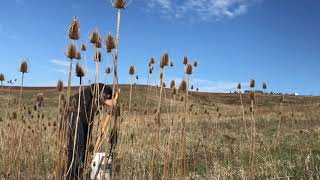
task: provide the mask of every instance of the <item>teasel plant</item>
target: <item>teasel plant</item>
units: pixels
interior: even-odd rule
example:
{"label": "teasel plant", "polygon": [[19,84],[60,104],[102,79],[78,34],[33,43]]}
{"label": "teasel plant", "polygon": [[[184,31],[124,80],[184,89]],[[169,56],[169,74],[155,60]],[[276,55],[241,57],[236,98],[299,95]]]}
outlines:
{"label": "teasel plant", "polygon": [[132,94],[132,78],[135,73],[135,68],[133,64],[131,64],[129,69],[130,81],[130,89],[129,104],[129,112],[131,112],[131,108]]}
{"label": "teasel plant", "polygon": [[75,133],[74,131],[73,148],[74,150],[72,155],[72,159],[69,167],[66,173],[67,175],[70,172],[72,165],[74,162],[75,156],[75,152],[77,141],[78,128],[79,120],[80,111],[81,103],[81,95],[82,83],[82,79],[85,75],[85,71],[83,67],[78,63],[76,65],[76,76],[79,77],[79,83],[78,102],[76,122]]}
{"label": "teasel plant", "polygon": [[3,73],[0,73],[0,74],[1,87],[3,88],[3,81],[5,81],[5,77]]}
{"label": "teasel plant", "polygon": [[[169,63],[169,54],[166,52],[165,52],[160,62],[161,73],[160,74],[160,93],[159,97],[158,112],[158,118],[160,118],[161,103],[162,99],[163,86],[165,81],[165,69],[167,65],[168,67]],[[160,123],[160,119],[158,119],[159,122],[157,123]]]}
{"label": "teasel plant", "polygon": [[85,67],[85,72],[87,73],[88,70],[87,65],[86,50],[87,52],[87,45],[83,43],[81,46],[81,50],[83,54],[83,58]]}
{"label": "teasel plant", "polygon": [[149,94],[151,91],[152,86],[151,81],[154,70],[154,66],[155,62],[154,57],[151,57],[149,62],[148,71],[147,84],[146,101],[146,106],[148,103],[148,98]]}
{"label": "teasel plant", "polygon": [[57,83],[57,84],[56,88],[59,94],[58,99],[58,115],[57,119],[59,123],[58,136],[59,157],[58,164],[56,168],[56,171],[60,177],[61,177],[63,173],[63,168],[62,170],[63,164],[63,162],[66,158],[66,154],[62,152],[63,147],[66,142],[64,139],[65,136],[64,131],[65,133],[66,123],[63,122],[63,119],[61,113],[62,108],[61,107],[61,101],[64,88],[63,81],[61,80],[60,79]]}
{"label": "teasel plant", "polygon": [[256,131],[254,114],[255,112],[254,108],[255,98],[255,87],[256,83],[254,79],[252,79],[250,83],[250,89],[251,87],[250,96],[250,104],[251,120],[250,137],[250,157],[249,155],[250,163],[250,178],[253,179],[255,178],[255,153]]}
{"label": "teasel plant", "polygon": [[[185,156],[186,146],[186,138],[185,134],[186,122],[185,118],[182,119],[181,137],[181,142],[182,146],[181,151],[181,160],[180,165],[181,171],[181,175],[180,179],[184,179],[185,178],[186,168],[186,160]],[[179,86],[178,92],[179,90],[180,95],[182,94],[186,95],[188,90],[188,86],[186,81],[184,80],[182,80]],[[185,103],[185,107],[184,107],[186,113],[187,110],[186,102],[187,102],[186,98],[184,98]],[[187,116],[187,115],[185,112],[185,116]]]}
{"label": "teasel plant", "polygon": [[20,62],[20,67],[19,71],[20,71],[22,75],[21,77],[21,81],[20,92],[19,99],[18,108],[19,108],[18,112],[19,112],[18,114],[20,114],[20,110],[21,101],[23,88],[24,78],[25,74],[29,72],[29,68],[28,61],[25,59],[26,60],[22,60],[21,64]]}
{"label": "teasel plant", "polygon": [[238,83],[237,87],[240,99],[242,114],[242,120],[244,124],[244,128],[247,138],[249,138],[248,132],[247,131],[247,127],[245,119],[245,111],[243,102],[242,93],[242,87],[241,83]]}

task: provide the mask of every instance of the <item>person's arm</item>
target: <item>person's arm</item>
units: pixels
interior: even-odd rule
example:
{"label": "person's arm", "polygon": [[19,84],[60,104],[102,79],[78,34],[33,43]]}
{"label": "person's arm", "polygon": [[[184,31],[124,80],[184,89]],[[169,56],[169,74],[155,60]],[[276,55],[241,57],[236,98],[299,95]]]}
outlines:
{"label": "person's arm", "polygon": [[112,100],[113,99],[109,99],[105,100],[104,104],[113,107],[111,106],[115,106],[117,102],[118,96],[120,89],[119,90],[116,94],[114,99]]}

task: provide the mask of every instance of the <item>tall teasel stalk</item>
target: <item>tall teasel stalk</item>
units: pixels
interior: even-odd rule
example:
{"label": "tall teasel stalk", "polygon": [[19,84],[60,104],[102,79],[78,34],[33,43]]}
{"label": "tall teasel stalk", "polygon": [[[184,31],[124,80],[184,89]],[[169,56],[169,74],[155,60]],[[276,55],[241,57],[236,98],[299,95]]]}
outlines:
{"label": "tall teasel stalk", "polygon": [[130,81],[130,90],[129,105],[129,112],[131,112],[131,107],[132,93],[132,78],[135,72],[135,68],[134,65],[131,64],[129,69]]}
{"label": "tall teasel stalk", "polygon": [[19,71],[22,73],[21,80],[20,93],[19,98],[19,102],[18,106],[19,110],[18,112],[20,112],[20,108],[22,95],[23,88],[24,78],[25,73],[28,73],[28,66],[29,68],[28,61],[26,60],[22,60],[22,62],[21,62]]}
{"label": "tall teasel stalk", "polygon": [[87,74],[88,70],[87,65],[87,61],[86,54],[87,48],[86,44],[82,44],[81,47],[81,51],[83,52],[83,56],[85,67],[85,71]]}
{"label": "tall teasel stalk", "polygon": [[[175,82],[173,79],[170,83],[171,98],[170,99],[170,111],[171,115],[173,115],[173,100],[175,99],[176,91]],[[173,118],[172,116],[172,121],[171,124],[173,124]]]}
{"label": "tall teasel stalk", "polygon": [[3,73],[0,73],[0,74],[1,87],[3,88],[3,81],[5,81],[5,77]]}
{"label": "tall teasel stalk", "polygon": [[57,169],[56,168],[57,173],[61,175],[64,172],[60,172],[62,171],[63,164],[62,164],[65,158],[66,153],[62,153],[63,146],[64,140],[65,135],[62,133],[60,132],[64,132],[65,124],[64,122],[63,124],[63,119],[61,115],[61,99],[64,87],[63,82],[62,80],[59,80],[56,87],[59,94],[58,99],[58,118],[59,126],[58,135],[59,157]]}
{"label": "tall teasel stalk", "polygon": [[118,10],[117,25],[116,43],[115,57],[114,60],[114,77],[113,88],[113,92],[116,92],[118,88],[118,68],[117,70],[118,62],[119,49],[120,33],[120,26],[121,16],[121,12],[126,6],[126,0],[114,0],[113,2],[113,6]]}
{"label": "tall teasel stalk", "polygon": [[[185,178],[186,166],[186,161],[185,157],[186,145],[185,128],[186,120],[184,117],[182,120],[181,138],[182,147],[181,150],[181,161],[180,165],[181,171],[181,175],[180,179],[184,179]],[[188,90],[188,86],[186,81],[184,80],[180,83],[179,88],[179,93],[182,94],[186,95]],[[184,98],[185,104],[185,113],[187,110],[187,105],[186,107],[187,102],[186,98]]]}
{"label": "tall teasel stalk", "polygon": [[75,152],[77,143],[77,139],[79,119],[80,111],[81,102],[81,98],[82,80],[83,76],[85,76],[85,70],[80,66],[79,61],[76,66],[76,76],[79,77],[79,81],[78,104],[77,110],[76,125],[74,134],[73,138],[73,150],[72,159],[69,167],[68,168],[67,175],[71,169],[73,163],[75,158]]}
{"label": "tall teasel stalk", "polygon": [[69,71],[68,83],[67,96],[67,104],[69,104],[70,93],[71,89],[72,69],[72,67],[73,59],[77,59],[77,54],[78,52],[75,43],[75,41],[80,39],[80,21],[76,18],[78,17],[74,17],[69,27],[69,32],[68,34],[71,41],[67,49],[67,56],[70,60]]}
{"label": "tall teasel stalk", "polygon": [[[151,90],[152,85],[151,85],[150,81],[151,81],[154,70],[154,66],[155,62],[154,57],[151,57],[149,63],[148,77],[147,81],[147,85],[146,100],[146,106],[148,103],[148,99],[149,93]],[[150,86],[149,88],[149,84],[150,82]]]}
{"label": "tall teasel stalk", "polygon": [[242,93],[241,89],[242,89],[241,83],[240,82],[237,86],[238,91],[240,99],[242,114],[242,120],[244,124],[244,128],[247,138],[249,138],[248,132],[247,131],[247,127],[245,119],[245,111],[243,102]]}
{"label": "tall teasel stalk", "polygon": [[255,178],[255,155],[256,131],[255,122],[254,113],[255,93],[255,89],[254,91],[255,85],[255,80],[251,80],[250,85],[251,90],[250,95],[250,101],[251,107],[250,105],[251,119],[250,137],[250,173],[250,178],[253,179]]}
{"label": "tall teasel stalk", "polygon": [[[162,99],[162,95],[163,87],[165,80],[165,67],[169,65],[169,57],[168,53],[164,53],[164,54],[160,62],[161,73],[160,74],[160,94],[159,96],[158,111],[159,114],[157,115],[160,115],[161,103]],[[159,121],[160,124],[160,119],[158,119]]]}

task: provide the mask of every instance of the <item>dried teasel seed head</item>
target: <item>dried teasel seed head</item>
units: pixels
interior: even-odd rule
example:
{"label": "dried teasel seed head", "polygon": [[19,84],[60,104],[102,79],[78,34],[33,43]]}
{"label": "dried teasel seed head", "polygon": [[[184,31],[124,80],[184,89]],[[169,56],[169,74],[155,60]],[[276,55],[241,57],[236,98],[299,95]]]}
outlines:
{"label": "dried teasel seed head", "polygon": [[92,32],[90,36],[90,42],[93,44],[97,43],[99,40],[100,36],[99,32],[95,30],[95,31]]}
{"label": "dried teasel seed head", "polygon": [[111,72],[111,68],[108,66],[107,65],[105,73],[108,74],[112,73]]}
{"label": "dried teasel seed head", "polygon": [[156,63],[155,62],[154,57],[151,57],[150,60],[150,62],[148,62],[152,65]]}
{"label": "dried teasel seed head", "polygon": [[57,88],[58,92],[62,92],[64,88],[63,81],[61,80],[59,80],[57,84]]}
{"label": "dried teasel seed head", "polygon": [[94,57],[94,61],[99,62],[101,62],[101,56],[102,58],[101,53],[98,49],[95,51]]}
{"label": "dried teasel seed head", "polygon": [[135,72],[135,68],[133,64],[131,64],[129,70],[129,74],[132,76]]}
{"label": "dried teasel seed head", "polygon": [[73,43],[69,44],[69,45],[67,49],[67,57],[70,59],[75,59],[77,56],[77,49],[74,43]]}
{"label": "dried teasel seed head", "polygon": [[188,57],[185,56],[183,60],[183,64],[186,65],[187,65],[189,61],[188,62]]}
{"label": "dried teasel seed head", "polygon": [[0,81],[5,81],[5,77],[3,73],[0,73]]}
{"label": "dried teasel seed head", "polygon": [[44,94],[41,92],[40,94],[39,92],[36,96],[36,101],[39,103],[43,102],[44,98]]}
{"label": "dried teasel seed head", "polygon": [[101,40],[97,40],[99,41],[95,43],[95,47],[97,48],[101,48],[102,46],[102,41]]}
{"label": "dried teasel seed head", "polygon": [[86,44],[82,44],[81,47],[81,51],[86,51],[87,49],[87,48]]}
{"label": "dried teasel seed head", "polygon": [[181,92],[186,93],[187,89],[187,82],[184,80],[180,83],[179,88],[179,92]]}
{"label": "dried teasel seed head", "polygon": [[124,9],[126,5],[126,0],[114,0],[114,7],[118,9]]}
{"label": "dried teasel seed head", "polygon": [[172,66],[173,68],[174,64],[171,60],[170,65],[171,68]]}
{"label": "dried teasel seed head", "polygon": [[85,71],[83,67],[78,63],[76,65],[76,75],[77,77],[81,77],[85,76]]}
{"label": "dried teasel seed head", "polygon": [[27,73],[28,71],[28,64],[27,60],[22,60],[22,61],[20,65],[20,72],[23,73]]}
{"label": "dried teasel seed head", "polygon": [[170,83],[170,89],[176,88],[175,87],[175,81],[173,79]]}
{"label": "dried teasel seed head", "polygon": [[164,54],[161,60],[160,61],[160,67],[163,68],[164,68],[164,67],[169,65],[169,54],[168,53],[164,53]]}
{"label": "dried teasel seed head", "polygon": [[239,90],[241,90],[241,83],[238,83],[237,88]]}
{"label": "dried teasel seed head", "polygon": [[166,84],[167,83],[163,82],[162,85],[165,89],[166,88]]}
{"label": "dried teasel seed head", "polygon": [[185,68],[185,73],[189,75],[191,75],[193,71],[193,66],[191,64],[187,64]]}
{"label": "dried teasel seed head", "polygon": [[136,76],[136,80],[139,80],[139,76],[137,74]]}
{"label": "dried teasel seed head", "polygon": [[194,61],[193,66],[196,68],[198,66],[198,62],[196,61]]}
{"label": "dried teasel seed head", "polygon": [[264,83],[263,82],[262,87],[265,91],[267,89],[267,85],[268,84]]}
{"label": "dried teasel seed head", "polygon": [[75,17],[72,22],[69,28],[69,38],[75,40],[79,40],[80,38],[80,23],[78,19],[76,18],[78,17]]}
{"label": "dried teasel seed head", "polygon": [[194,88],[194,86],[192,84],[190,89],[193,90]]}
{"label": "dried teasel seed head", "polygon": [[255,86],[255,80],[253,78],[250,83],[250,88],[254,88]]}
{"label": "dried teasel seed head", "polygon": [[113,36],[112,37],[111,33],[108,33],[106,40],[106,48],[108,53],[112,52],[113,49],[115,49],[115,42]]}
{"label": "dried teasel seed head", "polygon": [[80,60],[81,58],[81,53],[78,51],[76,54],[76,58],[74,59]]}
{"label": "dried teasel seed head", "polygon": [[151,68],[149,68],[149,74],[152,74],[153,73],[153,69]]}

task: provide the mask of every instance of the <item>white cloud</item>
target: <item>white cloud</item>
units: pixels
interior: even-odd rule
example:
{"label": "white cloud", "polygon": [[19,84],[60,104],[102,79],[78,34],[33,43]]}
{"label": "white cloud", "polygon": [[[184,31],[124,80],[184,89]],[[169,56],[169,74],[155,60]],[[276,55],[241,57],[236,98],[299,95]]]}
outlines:
{"label": "white cloud", "polygon": [[60,66],[68,67],[70,64],[69,62],[61,60],[56,59],[52,59],[51,62],[53,64]]}
{"label": "white cloud", "polygon": [[[195,79],[191,79],[190,84],[190,85],[194,85],[194,88],[199,88],[199,91],[204,92],[228,92],[236,90],[237,86],[239,82],[225,81],[213,81],[205,79],[193,78]],[[242,87],[245,88],[249,87],[249,83],[245,82],[242,82]]]}
{"label": "white cloud", "polygon": [[243,15],[247,13],[249,7],[257,2],[262,0],[186,0],[182,1],[170,0],[143,0],[147,2],[147,6],[152,9],[148,12],[157,12],[163,17],[172,19],[173,18],[179,19],[180,18],[189,18],[194,21],[204,20],[202,21],[219,20],[225,18],[232,18]]}

